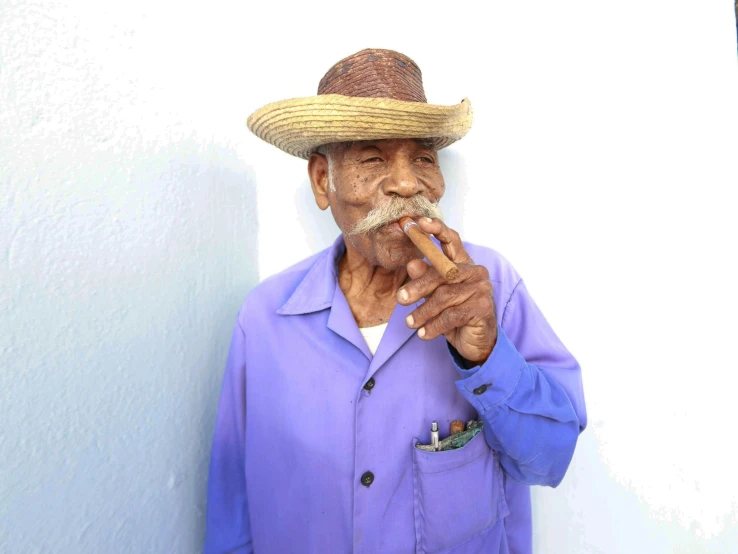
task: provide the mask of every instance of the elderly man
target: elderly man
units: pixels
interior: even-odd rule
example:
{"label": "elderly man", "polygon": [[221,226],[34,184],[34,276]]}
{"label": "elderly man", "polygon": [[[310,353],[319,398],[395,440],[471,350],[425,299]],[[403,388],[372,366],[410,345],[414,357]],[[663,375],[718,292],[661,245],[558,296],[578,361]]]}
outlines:
{"label": "elderly man", "polygon": [[[315,201],[323,211],[329,208],[342,233],[332,247],[264,281],[249,294],[238,316],[225,372],[212,451],[209,480],[206,553],[488,553],[531,553],[531,513],[529,485],[557,485],[562,480],[586,420],[579,365],[552,331],[513,267],[494,250],[466,243],[442,222],[436,205],[446,189],[436,152],[464,135],[472,125],[469,101],[448,107],[427,104],[418,65],[404,55],[388,50],[364,50],[337,63],[321,81],[316,97],[281,101],[261,108],[249,118],[249,126],[258,136],[291,154],[306,158]],[[409,215],[459,268],[459,276],[449,281],[428,263],[397,222]]]}

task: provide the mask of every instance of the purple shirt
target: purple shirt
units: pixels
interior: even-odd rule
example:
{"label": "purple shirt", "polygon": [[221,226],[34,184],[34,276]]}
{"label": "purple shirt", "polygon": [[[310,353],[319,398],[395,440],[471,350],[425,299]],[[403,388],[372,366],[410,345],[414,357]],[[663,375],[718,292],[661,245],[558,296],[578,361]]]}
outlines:
{"label": "purple shirt", "polygon": [[[553,332],[511,264],[493,250],[465,243],[469,256],[489,270],[497,308],[499,339],[485,364],[465,370],[463,362],[443,337],[423,342],[405,323],[405,317],[419,305],[396,306],[375,356],[371,355],[337,281],[337,263],[346,249],[340,236],[332,247],[261,283],[250,293],[238,315],[224,376],[210,464],[205,553],[289,554],[294,553],[530,553],[532,533],[529,486],[536,484],[556,486],[565,474],[586,419],[579,365]],[[415,442],[430,443],[430,421],[438,420],[442,439],[448,434],[449,421],[483,419],[485,429],[461,449],[428,453],[414,447]]]}

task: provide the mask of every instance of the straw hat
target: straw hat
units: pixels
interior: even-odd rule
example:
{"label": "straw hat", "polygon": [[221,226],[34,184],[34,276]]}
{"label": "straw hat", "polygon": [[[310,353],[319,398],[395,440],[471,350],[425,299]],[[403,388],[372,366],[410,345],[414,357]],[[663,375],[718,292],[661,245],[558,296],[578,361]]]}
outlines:
{"label": "straw hat", "polygon": [[320,81],[317,96],[285,100],[269,104],[252,113],[247,122],[248,128],[260,138],[292,155],[307,159],[321,145],[336,142],[401,138],[431,138],[439,150],[463,137],[470,129],[472,121],[471,103],[466,99],[454,106],[440,106],[427,103],[423,88],[421,70],[411,59],[395,51],[380,49],[365,49],[336,63]]}

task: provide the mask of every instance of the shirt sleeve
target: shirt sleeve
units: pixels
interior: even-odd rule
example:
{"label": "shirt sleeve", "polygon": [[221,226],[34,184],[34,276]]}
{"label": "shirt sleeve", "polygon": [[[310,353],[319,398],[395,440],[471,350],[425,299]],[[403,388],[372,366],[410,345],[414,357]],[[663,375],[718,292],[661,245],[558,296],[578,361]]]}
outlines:
{"label": "shirt sleeve", "polygon": [[586,413],[579,365],[557,337],[533,300],[521,279],[511,294],[498,325],[498,339],[490,356],[484,364],[466,369],[463,358],[450,346],[451,353],[461,378],[456,384],[459,391],[475,408],[485,423],[484,432],[488,445],[499,453],[502,466],[512,478],[525,484],[557,486],[562,480],[572,458],[578,437],[586,425]]}
{"label": "shirt sleeve", "polygon": [[211,453],[207,497],[206,537],[203,554],[249,554],[253,552],[246,491],[245,464],[246,367],[245,362],[245,333],[238,322],[233,333],[223,381]]}

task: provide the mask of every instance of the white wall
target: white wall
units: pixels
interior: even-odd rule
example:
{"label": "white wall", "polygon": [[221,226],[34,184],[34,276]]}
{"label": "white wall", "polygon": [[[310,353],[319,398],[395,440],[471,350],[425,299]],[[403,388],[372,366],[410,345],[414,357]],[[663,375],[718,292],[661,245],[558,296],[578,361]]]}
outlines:
{"label": "white wall", "polygon": [[[338,59],[367,46],[399,49],[420,64],[430,102],[451,104],[468,95],[476,117],[469,136],[442,154],[448,189],[443,211],[465,239],[497,248],[515,264],[560,336],[582,363],[590,422],[562,486],[534,492],[535,542],[537,553],[738,552],[738,485],[733,444],[736,312],[735,217],[726,196],[738,182],[738,78],[732,4],[717,0],[626,0],[616,3],[528,0],[471,8],[465,3],[331,3],[290,5],[131,3],[108,7],[46,1],[0,4],[0,184],[4,193],[1,218],[11,224],[2,241],[3,322],[0,403],[2,464],[0,484],[0,542],[28,552],[196,552],[202,539],[204,474],[219,381],[233,314],[257,273],[262,279],[329,244],[338,230],[312,202],[303,161],[289,157],[246,133],[244,122],[249,112],[272,100],[311,95],[324,72]],[[286,233],[304,237],[302,243],[288,248]]]}

